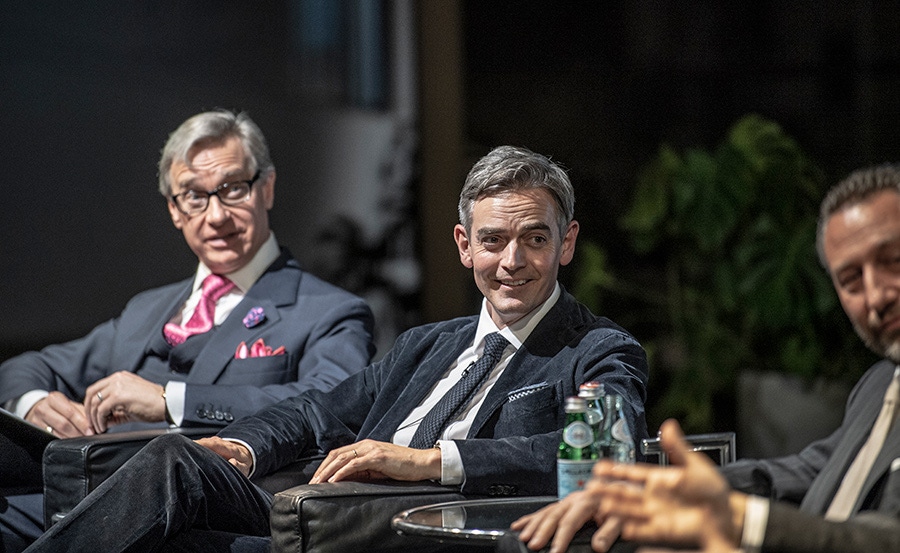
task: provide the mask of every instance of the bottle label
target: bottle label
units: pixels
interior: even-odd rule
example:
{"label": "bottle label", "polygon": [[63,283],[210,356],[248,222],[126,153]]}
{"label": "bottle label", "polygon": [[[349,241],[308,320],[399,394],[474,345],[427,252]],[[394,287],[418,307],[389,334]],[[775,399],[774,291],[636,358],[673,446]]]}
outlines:
{"label": "bottle label", "polygon": [[573,421],[566,426],[563,432],[563,441],[569,446],[575,448],[583,448],[589,446],[593,441],[593,432],[589,424],[583,421]]}
{"label": "bottle label", "polygon": [[558,495],[560,499],[575,491],[584,489],[585,485],[591,477],[591,472],[595,461],[591,460],[581,460],[577,461],[562,459],[557,459],[557,466],[558,488]]}
{"label": "bottle label", "polygon": [[614,424],[611,430],[611,433],[614,438],[620,442],[627,444],[632,443],[632,439],[628,431],[627,425],[624,418],[619,418]]}

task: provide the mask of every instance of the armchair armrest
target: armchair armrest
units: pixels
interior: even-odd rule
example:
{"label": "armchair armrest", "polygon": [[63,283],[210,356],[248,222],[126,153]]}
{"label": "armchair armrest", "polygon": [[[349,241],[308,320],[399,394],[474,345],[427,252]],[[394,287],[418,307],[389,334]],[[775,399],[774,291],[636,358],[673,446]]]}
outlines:
{"label": "armchair armrest", "polygon": [[45,529],[49,527],[73,508],[87,495],[151,440],[161,434],[175,432],[194,438],[210,436],[219,431],[219,427],[194,427],[190,428],[165,428],[125,432],[115,432],[94,436],[55,440],[49,443],[43,452],[44,512]]}
{"label": "armchair armrest", "polygon": [[[695,434],[685,435],[685,440],[690,446],[692,450],[707,453],[720,467],[736,461],[736,434],[732,432],[717,432],[719,433]],[[659,438],[646,438],[641,441],[641,452],[646,456],[657,456],[660,465],[668,465],[668,457],[662,449]]]}
{"label": "armchair armrest", "polygon": [[435,546],[434,542],[425,539],[399,535],[391,528],[390,521],[395,514],[403,510],[426,504],[465,499],[458,489],[428,482],[387,482],[343,482],[296,486],[276,494],[271,513],[272,551],[278,553],[343,553],[347,551],[415,551]]}

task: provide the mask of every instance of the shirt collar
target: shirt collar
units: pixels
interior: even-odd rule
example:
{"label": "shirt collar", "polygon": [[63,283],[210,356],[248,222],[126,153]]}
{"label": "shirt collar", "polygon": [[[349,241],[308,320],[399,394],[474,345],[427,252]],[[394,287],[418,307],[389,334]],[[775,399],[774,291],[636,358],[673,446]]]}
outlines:
{"label": "shirt collar", "polygon": [[534,329],[555,304],[560,297],[561,291],[558,281],[551,295],[539,306],[514,323],[499,330],[487,311],[487,299],[483,300],[473,345],[477,346],[482,343],[486,335],[498,331],[517,351]]}
{"label": "shirt collar", "polygon": [[[271,230],[268,238],[249,262],[238,270],[228,274],[224,275],[235,284],[238,289],[244,294],[249,290],[272,263],[279,257],[280,251],[274,234]],[[201,287],[203,281],[212,271],[200,261],[195,278],[193,287],[195,291]]]}

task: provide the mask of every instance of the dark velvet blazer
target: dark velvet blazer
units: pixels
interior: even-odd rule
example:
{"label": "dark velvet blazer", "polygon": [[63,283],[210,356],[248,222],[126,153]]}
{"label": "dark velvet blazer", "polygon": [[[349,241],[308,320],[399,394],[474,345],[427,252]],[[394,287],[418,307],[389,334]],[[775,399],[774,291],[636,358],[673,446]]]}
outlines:
{"label": "dark velvet blazer", "polygon": [[[576,394],[580,383],[595,379],[604,383],[607,392],[624,395],[625,414],[636,441],[647,435],[644,407],[648,370],[644,351],[632,336],[606,318],[596,317],[564,290],[557,302],[510,361],[479,410],[466,440],[456,440],[465,470],[464,493],[498,495],[540,495],[556,493],[556,454],[564,421],[564,399]],[[409,412],[420,403],[465,348],[472,344],[478,317],[472,316],[414,328],[401,335],[385,358],[346,380],[329,392],[310,391],[274,405],[221,431],[219,436],[246,441],[256,452],[255,476],[269,473],[296,459],[364,439],[388,441]]]}

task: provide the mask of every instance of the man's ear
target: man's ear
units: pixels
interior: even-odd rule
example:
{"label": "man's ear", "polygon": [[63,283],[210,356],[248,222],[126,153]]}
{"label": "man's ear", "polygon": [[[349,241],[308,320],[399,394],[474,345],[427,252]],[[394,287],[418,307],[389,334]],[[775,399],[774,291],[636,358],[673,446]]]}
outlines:
{"label": "man's ear", "polygon": [[274,202],[274,189],[276,177],[276,173],[274,169],[266,173],[265,180],[261,184],[260,188],[263,195],[264,204],[267,211],[272,209]]}
{"label": "man's ear", "polygon": [[562,242],[562,249],[559,263],[564,266],[569,264],[572,260],[574,256],[575,246],[579,229],[579,223],[573,219],[568,225]]}
{"label": "man's ear", "polygon": [[170,200],[166,202],[172,220],[174,225],[177,229],[182,230],[184,222],[183,219],[183,215],[178,209],[174,202]]}
{"label": "man's ear", "polygon": [[458,223],[454,228],[454,239],[458,248],[461,262],[465,267],[470,269],[473,268],[473,263],[470,248],[470,244],[465,227]]}

